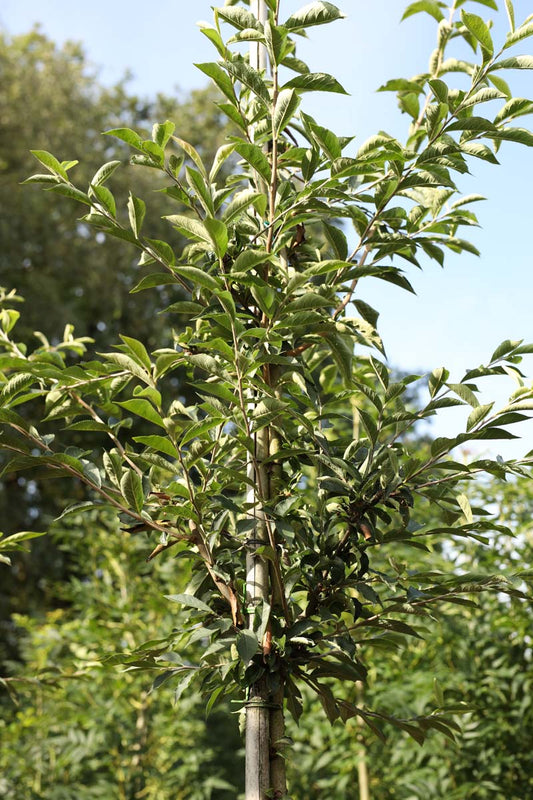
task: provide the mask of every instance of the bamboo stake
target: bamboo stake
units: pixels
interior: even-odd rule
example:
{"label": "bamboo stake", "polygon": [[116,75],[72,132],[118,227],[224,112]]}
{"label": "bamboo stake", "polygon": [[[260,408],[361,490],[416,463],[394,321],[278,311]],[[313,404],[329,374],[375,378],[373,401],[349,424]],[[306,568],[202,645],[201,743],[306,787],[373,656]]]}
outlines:
{"label": "bamboo stake", "polygon": [[[254,531],[248,543],[246,596],[248,609],[248,626],[253,629],[254,625],[255,609],[264,602],[268,602],[270,592],[269,563],[256,552],[262,546],[268,543],[268,536],[261,501],[268,497],[269,487],[269,478],[263,464],[269,453],[269,436],[268,427],[254,435],[254,457],[250,459],[248,466],[248,476],[252,482],[247,495],[247,500],[255,519]],[[262,679],[252,686],[246,706],[245,763],[245,800],[266,800],[267,794],[271,786],[270,765],[270,721],[271,711],[267,684]],[[267,56],[265,47],[258,42],[252,42],[250,46],[250,64],[252,68],[261,71],[267,70]],[[267,19],[267,9],[265,0],[251,0],[251,11],[257,19],[263,22]],[[253,408],[254,397],[249,405]]]}

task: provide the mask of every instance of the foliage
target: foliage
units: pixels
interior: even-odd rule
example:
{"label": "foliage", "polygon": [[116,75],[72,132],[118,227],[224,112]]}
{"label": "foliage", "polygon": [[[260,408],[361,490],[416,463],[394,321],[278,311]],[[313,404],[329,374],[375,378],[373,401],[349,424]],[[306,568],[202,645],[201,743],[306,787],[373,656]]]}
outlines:
{"label": "foliage", "polygon": [[[176,297],[165,312],[178,322],[173,345],[150,352],[140,340],[124,334],[115,349],[85,363],[76,361],[86,345],[67,328],[62,342],[29,348],[12,337],[18,314],[7,305],[3,315],[3,447],[11,455],[3,474],[34,468],[84,484],[87,495],[63,514],[113,510],[131,533],[147,529],[156,537],[149,560],[172,547],[177,561],[191,563],[188,589],[167,599],[190,613],[180,647],[202,640],[204,648],[196,668],[175,667],[158,645],[130,646],[113,661],[157,670],[183,690],[193,677],[212,706],[225,695],[267,711],[274,725],[280,694],[296,721],[302,714],[302,686],[316,693],[330,722],[356,717],[381,738],[387,721],[422,743],[432,730],[452,736],[460,706],[438,701],[436,709],[398,719],[386,709],[371,709],[344,695],[336,684],[360,682],[407,638],[418,639],[428,615],[437,615],[443,603],[469,608],[472,595],[491,592],[521,599],[528,574],[435,569],[431,547],[510,531],[485,508],[469,500],[465,489],[479,474],[527,476],[529,463],[476,457],[469,462],[455,460],[453,450],[466,442],[513,438],[507,427],[527,418],[533,399],[518,365],[531,346],[506,340],[483,365],[452,381],[446,369],[392,381],[376,326],[378,313],[358,296],[363,278],[372,277],[412,290],[401,265],[421,265],[426,256],[442,264],[445,251],[476,250],[458,231],[477,223],[471,206],[479,197],[460,197],[455,183],[473,157],[493,162],[502,139],[532,145],[533,133],[514,126],[516,118],[532,110],[530,101],[514,98],[500,72],[533,67],[531,56],[508,56],[507,50],[533,32],[530,19],[512,31],[501,49],[494,47],[488,25],[463,2],[455,2],[444,19],[445,4],[430,4],[439,32],[428,74],[388,83],[413,121],[405,144],[381,131],[348,157],[349,143],[300,110],[301,96],[310,91],[344,92],[334,76],[311,72],[296,56],[294,36],[343,16],[332,3],[315,2],[281,22],[279,0],[269,0],[265,24],[238,4],[216,9],[214,26],[204,28],[221,61],[199,65],[226,97],[220,107],[238,129],[207,163],[171,120],[154,126],[151,139],[126,126],[106,132],[131,147],[136,168],[158,173],[167,185],[169,237],[154,236],[144,200],[132,192],[124,210],[112,191],[117,162],[102,165],[86,187],[70,180],[76,160],[60,161],[47,150],[34,150],[41,172],[29,179],[84,205],[83,223],[140,251],[140,263],[158,269],[134,287],[133,292],[164,286]],[[422,454],[411,451],[409,431],[441,409],[457,405],[469,410],[463,433],[433,440]],[[513,376],[517,387],[503,409],[479,402],[478,380],[493,375]],[[271,77],[241,55],[241,43],[252,41],[269,53]],[[427,398],[414,409],[403,401],[411,385],[427,386]],[[86,448],[71,443],[81,430],[99,435],[99,446]],[[178,395],[177,370],[186,373],[194,402]],[[453,48],[457,42],[471,46],[475,62],[454,59]],[[429,555],[415,570],[403,556],[406,547]],[[220,180],[220,170],[232,157],[240,160],[231,177]],[[189,241],[182,254],[175,253],[172,230]],[[236,31],[229,41],[222,39],[222,22]],[[60,420],[66,429],[59,437],[47,431]],[[406,14],[429,10],[426,3],[414,3]],[[34,425],[19,410],[27,406],[34,414]],[[150,433],[137,433],[138,420],[150,426]],[[271,743],[275,754],[285,745],[280,737]],[[487,102],[489,117],[478,116],[478,107]],[[295,75],[284,82],[286,68]]]}
{"label": "foliage", "polygon": [[[345,797],[348,787],[358,786],[358,762],[362,756],[368,765],[370,796],[393,800],[414,800],[420,798],[523,798],[531,794],[531,736],[533,728],[530,704],[531,665],[530,628],[531,600],[510,600],[502,595],[490,595],[472,607],[447,608],[438,619],[425,619],[423,639],[381,661],[376,657],[364,690],[365,703],[394,710],[400,715],[410,709],[423,714],[442,701],[466,703],[472,711],[456,719],[462,730],[454,743],[433,732],[421,748],[400,732],[390,730],[386,749],[352,721],[343,729],[319,723],[319,707],[310,707],[299,728],[288,731],[294,738],[294,766],[289,773],[289,781],[295,797]],[[480,501],[497,505],[499,517],[511,525],[515,538],[511,540],[499,537],[488,547],[474,542],[464,548],[432,553],[434,566],[442,571],[453,571],[466,558],[471,569],[479,571],[505,571],[511,562],[522,568],[531,566],[531,488],[529,479],[501,484],[494,479],[480,487]],[[408,558],[413,569],[421,559],[411,551]]]}
{"label": "foliage", "polygon": [[[218,95],[210,90],[194,92],[180,101],[163,95],[149,102],[130,93],[126,81],[104,89],[80,46],[69,42],[59,48],[37,29],[27,34],[10,38],[0,33],[0,68],[3,78],[0,90],[0,170],[2,174],[0,189],[0,234],[3,246],[0,256],[1,284],[15,286],[28,302],[20,333],[26,337],[39,330],[52,339],[68,324],[75,324],[77,330],[96,339],[98,347],[116,339],[119,333],[140,336],[153,347],[169,339],[165,331],[166,321],[157,316],[157,310],[165,300],[163,288],[160,297],[128,295],[134,283],[134,253],[78,221],[79,213],[52,192],[46,194],[20,185],[32,168],[30,148],[63,149],[80,162],[79,178],[87,182],[105,160],[119,161],[123,168],[115,174],[115,190],[122,203],[127,201],[128,189],[150,195],[150,222],[154,235],[163,234],[166,198],[156,191],[162,185],[154,172],[138,172],[127,167],[129,152],[124,145],[101,135],[100,131],[126,124],[148,130],[162,114],[173,116],[184,133],[210,159],[225,136],[224,123],[214,101]],[[177,234],[171,242],[180,247],[184,243]]]}
{"label": "foliage", "polygon": [[92,513],[84,520],[74,515],[54,527],[53,538],[59,547],[66,549],[78,567],[62,590],[62,607],[34,617],[15,617],[26,666],[11,665],[11,676],[3,681],[14,701],[4,708],[1,729],[0,783],[2,798],[71,798],[128,798],[141,795],[148,798],[183,798],[228,800],[237,794],[239,774],[239,738],[237,720],[222,709],[212,714],[206,723],[205,710],[198,695],[176,696],[171,705],[167,693],[147,692],[146,673],[139,674],[134,665],[121,671],[102,663],[102,656],[114,654],[118,642],[131,648],[158,637],[161,652],[169,639],[179,638],[179,629],[185,621],[161,596],[186,579],[171,560],[148,565],[142,561],[143,542],[120,531],[112,514]]}
{"label": "foliage", "polygon": [[[204,156],[210,159],[225,136],[225,121],[213,102],[219,97],[215,89],[196,91],[179,100],[161,95],[149,102],[128,92],[127,80],[105,89],[79,45],[68,43],[57,47],[38,29],[12,38],[0,33],[0,115],[3,121],[0,130],[0,238],[0,282],[22,291],[26,301],[17,334],[27,340],[35,329],[54,341],[67,324],[74,324],[78,332],[95,338],[92,350],[102,350],[117,339],[118,333],[142,337],[152,347],[171,342],[169,319],[156,313],[168,300],[164,286],[149,294],[129,294],[129,289],[153,268],[148,266],[135,269],[135,253],[121,242],[105,240],[103,235],[78,221],[79,212],[60,197],[21,185],[32,167],[30,148],[64,149],[83,162],[78,169],[81,178],[88,181],[105,159],[121,162],[122,167],[114,176],[116,194],[125,204],[130,187],[151,197],[149,215],[154,236],[168,227],[160,218],[165,212],[167,198],[157,190],[161,185],[155,172],[129,168],[127,145],[101,135],[99,131],[123,124],[149,129],[161,114],[174,116],[182,130]],[[58,551],[51,539],[34,541],[31,553],[20,554],[0,583],[0,662],[16,656],[16,637],[7,620],[11,612],[28,613],[32,607],[54,606],[54,586],[68,574],[70,554]],[[37,525],[43,532],[61,511],[65,501],[58,483],[9,475],[0,484],[0,514],[7,534]],[[184,242],[177,233],[171,242],[181,248]]]}

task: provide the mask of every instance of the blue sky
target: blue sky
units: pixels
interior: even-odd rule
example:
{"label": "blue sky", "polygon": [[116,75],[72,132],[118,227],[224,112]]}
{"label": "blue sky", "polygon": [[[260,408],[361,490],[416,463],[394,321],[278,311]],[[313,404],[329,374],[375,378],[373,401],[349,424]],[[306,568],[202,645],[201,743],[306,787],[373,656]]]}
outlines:
{"label": "blue sky", "polygon": [[[423,272],[414,271],[410,276],[417,292],[416,298],[380,281],[368,280],[360,295],[381,312],[380,327],[391,363],[412,371],[447,366],[458,381],[465,369],[486,361],[499,342],[507,338],[533,340],[533,264],[531,239],[533,220],[531,189],[533,182],[533,150],[518,145],[502,147],[499,167],[476,162],[471,165],[472,175],[460,180],[461,191],[485,194],[488,202],[476,204],[481,226],[471,237],[482,253],[481,258],[450,255],[444,270],[431,265]],[[129,70],[133,76],[129,87],[141,95],[188,90],[205,84],[205,78],[192,63],[216,59],[216,54],[194,23],[212,18],[211,4],[205,0],[163,0],[150,4],[136,0],[93,0],[88,4],[61,0],[4,0],[0,9],[0,25],[11,34],[22,33],[38,22],[45,33],[58,42],[70,39],[81,41],[104,83],[116,82]],[[418,15],[400,24],[404,0],[338,0],[348,19],[313,30],[309,42],[303,42],[299,53],[315,70],[333,73],[351,94],[347,97],[336,95],[306,96],[305,110],[341,135],[356,135],[356,145],[381,128],[401,138],[407,128],[407,119],[399,113],[393,93],[375,94],[375,89],[391,77],[407,77],[425,70],[434,43],[435,25],[427,15]],[[533,98],[533,72],[509,70],[506,75],[516,95]],[[494,19],[494,39],[500,42],[509,28],[504,10],[498,15],[481,5],[471,3],[471,10]],[[530,0],[515,0],[516,18],[521,21],[531,10]],[[452,413],[439,424],[439,432],[450,433],[459,422]],[[283,14],[287,15],[305,3],[298,0],[283,0]],[[515,53],[533,53],[533,38],[524,41]],[[533,448],[533,433],[530,426],[529,439],[512,453]],[[491,386],[488,395],[495,394],[502,403],[511,383],[502,392]],[[525,368],[533,376],[533,356]],[[510,448],[498,445],[499,451],[508,454]],[[531,116],[520,123],[532,125]]]}

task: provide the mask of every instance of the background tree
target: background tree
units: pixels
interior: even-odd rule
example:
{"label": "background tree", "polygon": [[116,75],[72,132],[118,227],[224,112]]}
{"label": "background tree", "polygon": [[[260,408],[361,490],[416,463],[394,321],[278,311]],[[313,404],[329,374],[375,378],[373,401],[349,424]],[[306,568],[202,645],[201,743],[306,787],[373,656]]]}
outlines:
{"label": "background tree", "polygon": [[[239,129],[208,166],[170,121],[154,126],[150,141],[127,127],[108,132],[133,147],[135,165],[158,169],[188,213],[168,215],[168,221],[190,244],[179,258],[169,243],[143,234],[146,209],[143,199],[131,194],[125,217],[107,185],[117,164],[101,167],[86,191],[70,182],[71,160],[60,162],[47,151],[34,151],[46,173],[31,178],[88,206],[85,221],[106,235],[133,243],[161,272],[142,282],[143,289],[165,284],[190,295],[169,308],[190,317],[190,324],[176,334],[175,346],[149,354],[142,342],[128,336],[101,360],[70,366],[66,355],[85,346],[67,331],[63,342],[29,352],[11,337],[17,315],[4,297],[4,448],[12,455],[5,473],[36,466],[81,481],[92,493],[84,509],[113,509],[130,520],[129,532],[146,527],[160,537],[149,559],[174,546],[177,557],[193,563],[188,591],[169,597],[200,619],[204,650],[199,663],[174,665],[169,653],[198,641],[197,624],[168,638],[166,655],[152,642],[117,656],[126,663],[158,670],[182,687],[194,678],[211,706],[223,695],[241,697],[247,718],[247,799],[285,796],[283,716],[285,707],[299,720],[304,686],[317,694],[330,722],[357,717],[380,737],[387,722],[422,742],[432,729],[451,735],[459,707],[442,704],[430,714],[398,719],[388,709],[368,709],[332,687],[362,679],[376,666],[376,648],[395,649],[400,636],[418,638],[420,620],[445,602],[466,603],[470,594],[502,590],[519,599],[524,593],[499,574],[440,573],[428,565],[415,571],[395,555],[458,537],[477,539],[488,531],[508,531],[483,508],[470,503],[462,488],[477,475],[526,475],[526,464],[476,458],[465,464],[452,459],[452,450],[467,441],[511,437],[506,427],[527,418],[532,398],[517,365],[531,347],[506,340],[483,365],[453,382],[444,368],[430,373],[428,400],[413,410],[401,400],[416,375],[392,383],[375,326],[377,315],[359,296],[361,278],[373,276],[411,288],[397,262],[418,263],[419,251],[441,263],[445,249],[473,249],[456,231],[476,222],[467,197],[452,201],[469,156],[490,159],[502,138],[531,145],[533,135],[508,123],[532,107],[530,101],[513,98],[499,71],[533,66],[531,56],[505,57],[502,52],[532,32],[528,21],[515,30],[511,3],[507,3],[512,31],[499,51],[483,18],[454,4],[441,21],[429,72],[390,88],[424,98],[404,106],[414,119],[405,145],[382,132],[361,146],[355,157],[342,156],[348,143],[297,109],[305,91],[344,91],[331,75],[311,73],[295,56],[293,35],[342,17],[335,5],[318,1],[284,19],[277,0],[270,0],[265,21],[234,5],[215,10],[215,27],[203,28],[223,60],[201,66],[228,98],[224,110]],[[411,450],[407,431],[449,405],[470,405],[465,431],[450,439],[437,438],[421,457]],[[477,380],[497,374],[513,374],[519,385],[503,410],[479,404]],[[272,65],[270,79],[229,46],[245,40],[266,48]],[[185,369],[196,394],[195,402],[169,401],[165,388],[178,369]],[[111,444],[89,451],[71,446],[69,435],[85,430],[99,433]],[[44,419],[33,427],[15,409],[45,397]],[[456,41],[468,44],[479,57],[475,64],[446,57]],[[217,180],[220,168],[234,153],[243,161],[228,181]],[[129,436],[127,418],[149,421],[155,433]],[[472,114],[478,105],[496,100],[501,108],[490,119]],[[68,432],[58,441],[46,432],[48,421],[64,420]],[[351,221],[357,238],[351,251],[338,220]],[[238,31],[227,43],[221,38],[221,20]],[[437,525],[426,510],[436,506],[443,516]],[[298,74],[284,83],[282,66]],[[393,572],[379,569],[387,553]],[[360,317],[347,316],[352,301]],[[326,238],[314,237],[313,223]],[[410,12],[428,10],[417,3]]]}
{"label": "background tree", "polygon": [[[37,29],[25,35],[12,38],[0,32],[0,71],[3,77],[0,89],[0,219],[0,283],[18,287],[26,299],[19,334],[28,339],[36,330],[55,341],[67,324],[73,324],[80,333],[94,338],[93,350],[106,349],[121,333],[143,336],[153,346],[171,342],[170,321],[156,313],[168,300],[163,286],[154,294],[130,294],[130,290],[152,267],[138,267],[135,251],[79,222],[79,210],[66,204],[62,198],[20,185],[32,168],[31,148],[65,149],[82,160],[79,171],[88,182],[104,160],[119,160],[124,166],[117,176],[116,193],[125,203],[131,179],[135,191],[151,195],[152,234],[156,237],[168,228],[160,219],[168,205],[156,172],[133,170],[128,164],[127,146],[100,133],[118,125],[134,125],[147,131],[161,114],[173,116],[201,154],[210,159],[225,137],[227,126],[215,104],[221,98],[211,89],[199,90],[180,100],[162,95],[152,99],[140,98],[128,92],[127,80],[105,89],[79,44],[56,45]],[[55,587],[66,579],[76,557],[73,552],[54,547],[54,540],[35,541],[32,553],[18,554],[12,571],[5,571],[0,590],[0,662],[17,657],[17,631],[9,622],[10,612],[29,613],[34,605],[38,610],[64,604]],[[63,487],[49,481],[37,483],[28,476],[8,476],[0,482],[0,514],[6,532],[30,528],[38,517],[44,529],[61,512],[64,502]],[[178,233],[171,240],[179,250],[184,244]]]}

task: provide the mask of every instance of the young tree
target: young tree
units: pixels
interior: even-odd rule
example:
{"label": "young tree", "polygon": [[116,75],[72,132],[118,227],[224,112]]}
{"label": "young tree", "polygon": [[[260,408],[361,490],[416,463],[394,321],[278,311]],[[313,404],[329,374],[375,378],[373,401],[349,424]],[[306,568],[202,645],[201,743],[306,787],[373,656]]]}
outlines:
{"label": "young tree", "polygon": [[[333,75],[311,72],[297,56],[295,38],[313,27],[342,19],[335,5],[318,0],[286,18],[281,0],[247,7],[234,3],[215,9],[214,26],[202,28],[218,52],[219,61],[199,65],[225,95],[220,107],[237,128],[208,165],[169,120],[155,126],[150,140],[125,127],[106,132],[132,146],[134,165],[161,172],[168,182],[167,197],[178,206],[165,219],[190,243],[179,258],[167,241],[144,232],[146,203],[132,193],[125,218],[109,186],[119,162],[104,164],[84,191],[68,177],[76,162],[60,161],[46,151],[33,152],[46,171],[30,178],[86,206],[84,222],[139,249],[142,264],[156,264],[159,271],[142,279],[135,291],[167,285],[179,298],[165,310],[177,324],[174,346],[149,353],[141,341],[125,336],[115,350],[87,363],[69,363],[68,352],[79,355],[84,346],[67,328],[63,342],[29,351],[12,337],[18,313],[9,307],[13,294],[3,297],[3,446],[9,455],[5,473],[36,466],[83,483],[88,497],[64,513],[104,507],[121,514],[126,532],[149,531],[159,537],[148,560],[172,547],[177,560],[193,564],[187,591],[167,598],[191,611],[186,629],[123,654],[123,662],[162,670],[156,682],[199,683],[210,708],[224,695],[239,698],[246,716],[246,800],[286,796],[284,712],[301,717],[303,686],[316,693],[330,722],[357,717],[380,737],[387,721],[422,742],[430,729],[452,735],[461,706],[440,704],[432,713],[399,719],[339,695],[335,683],[363,681],[375,650],[395,650],[401,638],[420,636],[416,617],[438,613],[443,603],[464,603],[473,592],[522,593],[500,574],[434,571],[431,550],[439,541],[509,532],[482,507],[471,505],[462,487],[483,472],[501,477],[526,474],[528,463],[475,458],[467,464],[454,460],[452,450],[464,442],[512,437],[506,426],[525,420],[533,400],[517,364],[533,347],[506,340],[483,365],[453,382],[445,369],[393,381],[376,328],[377,313],[359,297],[362,278],[373,277],[412,289],[399,264],[419,264],[423,255],[443,264],[444,252],[474,249],[457,231],[477,222],[470,206],[478,197],[460,197],[455,182],[473,157],[492,162],[502,139],[532,145],[533,135],[513,121],[533,108],[531,101],[514,97],[501,72],[533,68],[533,57],[506,52],[533,32],[532,17],[517,28],[511,1],[505,0],[511,29],[502,47],[495,47],[488,24],[471,9],[477,3],[495,9],[493,0],[412,3],[405,15],[428,11],[438,22],[437,42],[427,73],[388,83],[412,121],[405,144],[380,131],[350,156],[344,153],[350,143],[299,109],[305,92],[344,92]],[[452,405],[470,406],[465,431],[452,438],[437,437],[422,455],[411,452],[409,431],[419,422]],[[479,403],[477,381],[484,376],[512,374],[518,386],[503,409]],[[102,434],[102,447],[89,451],[71,446],[69,435],[84,430]],[[414,569],[394,555],[407,547],[429,552],[425,568]],[[414,382],[427,382],[429,398],[414,409],[404,399]],[[177,372],[185,373],[197,400],[189,404],[178,393]],[[195,663],[183,658],[183,648],[201,639],[206,649]],[[52,438],[45,426],[58,419],[67,422],[64,437]],[[239,158],[237,169],[223,183],[217,178],[229,158]],[[474,62],[454,58],[457,42],[472,47]],[[33,425],[18,407],[34,413],[44,398],[44,417]],[[149,423],[152,433],[128,432],[131,419]],[[478,115],[478,106],[495,101],[499,109],[488,118]],[[256,43],[251,59],[241,54],[242,42]],[[221,34],[226,23],[235,31],[227,42]],[[438,525],[426,509],[440,509]]]}

